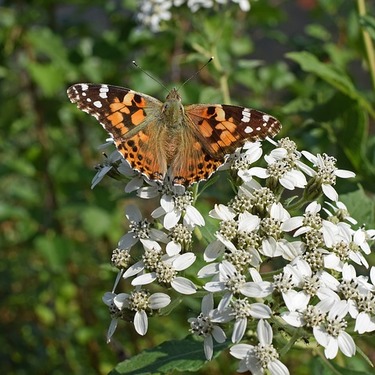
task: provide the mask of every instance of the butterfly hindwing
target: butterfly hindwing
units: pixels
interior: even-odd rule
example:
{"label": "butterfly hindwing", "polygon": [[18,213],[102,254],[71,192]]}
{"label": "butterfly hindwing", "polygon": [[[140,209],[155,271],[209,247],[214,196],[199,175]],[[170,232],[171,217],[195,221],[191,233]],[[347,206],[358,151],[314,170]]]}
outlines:
{"label": "butterfly hindwing", "polygon": [[150,123],[148,126],[138,132],[130,138],[115,140],[116,147],[126,160],[128,161],[132,168],[147,176],[149,179],[154,180],[163,181],[164,178],[167,171],[167,164],[163,150],[158,143],[158,134],[152,131],[157,127],[157,123]]}
{"label": "butterfly hindwing", "polygon": [[182,151],[177,154],[171,165],[172,181],[175,184],[179,184],[188,186],[196,182],[203,180],[207,180],[223,162],[221,159],[215,159],[210,156],[204,148],[200,140],[188,125],[186,125],[184,141],[186,143],[179,149]]}

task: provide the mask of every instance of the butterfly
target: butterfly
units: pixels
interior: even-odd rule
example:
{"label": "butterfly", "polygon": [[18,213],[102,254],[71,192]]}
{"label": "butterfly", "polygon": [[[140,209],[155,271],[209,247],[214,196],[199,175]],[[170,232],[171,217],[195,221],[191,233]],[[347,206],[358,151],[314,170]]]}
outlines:
{"label": "butterfly", "polygon": [[281,124],[276,118],[255,109],[231,105],[217,104],[196,104],[184,106],[177,89],[171,89],[164,103],[153,97],[127,88],[103,84],[79,83],[70,87],[66,92],[72,103],[76,103],[79,109],[95,117],[112,137],[118,150],[133,168],[151,180],[163,182],[168,175],[174,185],[189,185],[209,178],[226,160],[228,156],[247,141],[255,142],[275,135],[281,130]]}

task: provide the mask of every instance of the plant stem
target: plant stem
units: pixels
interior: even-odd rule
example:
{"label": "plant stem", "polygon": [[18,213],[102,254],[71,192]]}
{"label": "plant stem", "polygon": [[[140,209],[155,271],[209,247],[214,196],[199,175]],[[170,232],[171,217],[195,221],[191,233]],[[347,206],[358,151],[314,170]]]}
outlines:
{"label": "plant stem", "polygon": [[213,54],[214,58],[213,63],[216,69],[220,75],[220,87],[222,94],[223,98],[223,102],[226,103],[230,104],[230,98],[228,82],[228,76],[224,69],[223,68],[219,59],[219,56],[216,50],[216,46],[214,46],[213,49]]}
{"label": "plant stem", "polygon": [[[362,27],[361,26],[362,31],[362,35],[367,56],[368,65],[371,77],[373,87],[374,87],[375,90],[375,56],[374,47],[371,40],[370,36],[366,30]],[[360,16],[362,17],[366,15],[366,11],[365,0],[357,0],[358,11]]]}

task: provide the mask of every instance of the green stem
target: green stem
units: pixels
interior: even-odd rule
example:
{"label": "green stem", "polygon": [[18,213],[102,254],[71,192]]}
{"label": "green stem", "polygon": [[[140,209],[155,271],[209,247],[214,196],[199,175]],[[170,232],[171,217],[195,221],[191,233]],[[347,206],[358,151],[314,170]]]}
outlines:
{"label": "green stem", "polygon": [[[375,90],[375,50],[370,36],[366,30],[362,27],[362,35],[366,52],[367,56],[367,60],[373,86]],[[357,0],[357,4],[359,15],[360,16],[362,17],[366,15],[366,11],[365,0]]]}
{"label": "green stem", "polygon": [[224,103],[230,103],[230,96],[228,82],[228,76],[224,69],[223,68],[220,61],[219,56],[216,50],[216,46],[214,46],[212,51],[213,53],[214,58],[213,63],[220,76],[220,87],[222,94]]}
{"label": "green stem", "polygon": [[301,335],[301,330],[297,328],[294,333],[293,335],[284,347],[279,351],[280,355],[281,356],[285,355],[293,346],[298,339],[300,339]]}

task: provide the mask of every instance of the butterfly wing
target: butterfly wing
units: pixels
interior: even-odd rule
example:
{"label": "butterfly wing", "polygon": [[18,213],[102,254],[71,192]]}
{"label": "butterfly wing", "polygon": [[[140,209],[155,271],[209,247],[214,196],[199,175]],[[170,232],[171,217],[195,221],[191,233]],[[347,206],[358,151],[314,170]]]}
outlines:
{"label": "butterfly wing", "polygon": [[280,122],[275,118],[260,111],[248,108],[228,105],[198,105],[185,106],[185,130],[184,143],[181,148],[181,152],[177,155],[171,166],[174,179],[174,183],[189,185],[195,182],[208,179],[225,161],[225,156],[233,152],[247,141],[256,141],[275,136],[281,128]]}
{"label": "butterfly wing", "polygon": [[204,148],[202,143],[199,138],[197,138],[192,129],[187,125],[185,126],[183,138],[179,150],[171,164],[170,169],[171,167],[172,181],[173,183],[187,186],[199,181],[208,179],[211,175],[219,166],[223,164],[222,160],[213,158]]}
{"label": "butterfly wing", "polygon": [[98,84],[89,84],[84,83],[71,86],[67,91],[68,96],[72,102],[77,104],[78,108],[87,113],[95,117],[112,137],[118,150],[133,168],[144,174],[149,178],[155,180],[163,180],[167,170],[167,165],[165,156],[162,149],[157,146],[157,139],[160,135],[160,131],[156,120],[161,109],[162,103],[158,100],[150,96],[125,88],[110,85]]}
{"label": "butterfly wing", "polygon": [[194,134],[201,142],[206,152],[215,159],[222,159],[228,154],[233,152],[247,141],[255,142],[266,138],[275,136],[281,130],[281,124],[277,119],[263,112],[249,108],[229,105],[193,105],[185,107],[185,111],[188,118],[188,123],[193,130]]}

